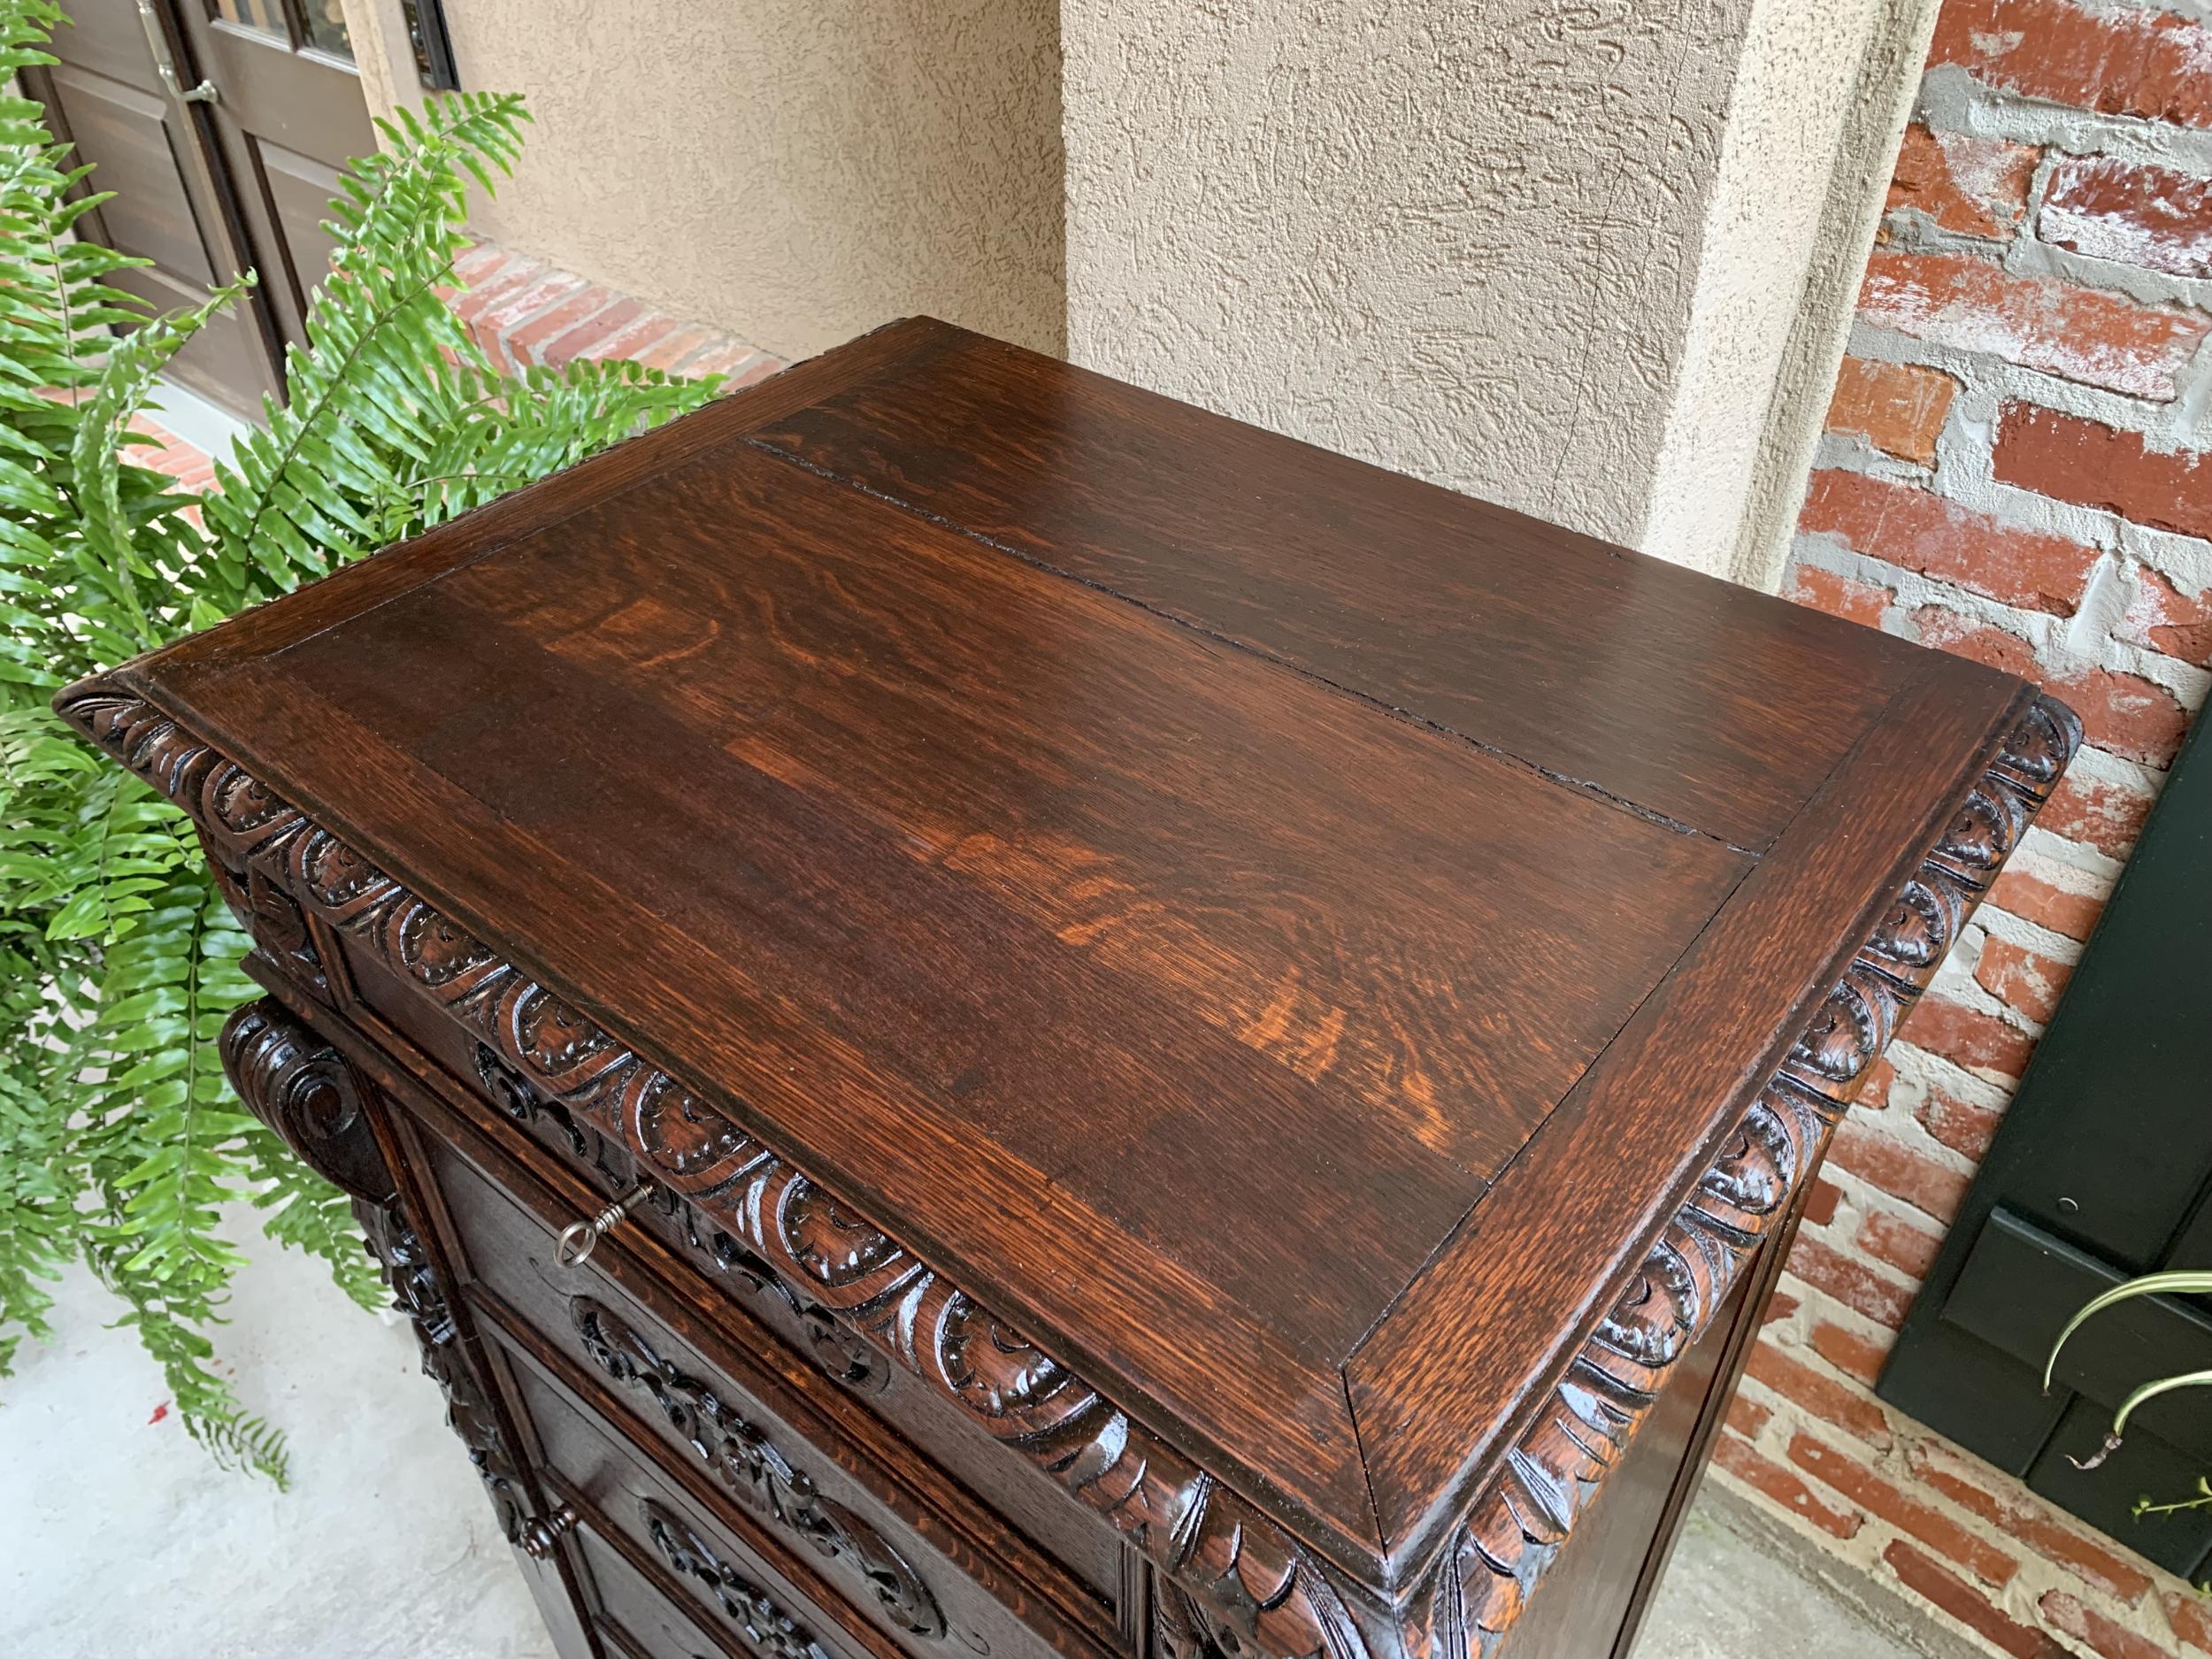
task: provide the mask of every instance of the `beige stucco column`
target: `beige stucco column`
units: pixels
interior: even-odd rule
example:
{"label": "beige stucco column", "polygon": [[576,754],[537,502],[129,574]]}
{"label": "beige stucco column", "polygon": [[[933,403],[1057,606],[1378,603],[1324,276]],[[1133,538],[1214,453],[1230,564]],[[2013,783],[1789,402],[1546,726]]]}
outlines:
{"label": "beige stucco column", "polygon": [[1932,17],[1931,0],[1064,0],[1068,347],[1077,361],[1306,439],[1737,579],[1772,584]]}

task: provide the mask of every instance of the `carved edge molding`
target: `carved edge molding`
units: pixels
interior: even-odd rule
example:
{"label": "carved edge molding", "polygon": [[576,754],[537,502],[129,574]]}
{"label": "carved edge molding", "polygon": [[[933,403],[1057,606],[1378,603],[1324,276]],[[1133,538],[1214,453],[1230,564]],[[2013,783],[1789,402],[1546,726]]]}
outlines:
{"label": "carved edge molding", "polygon": [[158,708],[105,676],[68,688],[55,704],[67,722],[188,812],[196,820],[219,886],[263,950],[328,1000],[333,972],[316,953],[309,917],[354,949],[369,950],[482,1046],[477,1068],[503,1110],[528,1116],[528,1103],[511,1097],[516,1083],[625,1144],[650,1177],[723,1228],[804,1301],[822,1309],[1060,1484],[1194,1592],[1224,1650],[1293,1659],[1363,1659],[1369,1648],[1344,1599],[1310,1553],[1262,1512],[690,1089],[415,895]]}
{"label": "carved edge molding", "polygon": [[[303,911],[382,961],[478,1041],[509,1080],[612,1133],[665,1187],[727,1228],[776,1272],[1109,1521],[1180,1586],[1192,1642],[1267,1659],[1367,1659],[1371,1646],[1345,1597],[1314,1556],[1273,1521],[687,1087],[416,896],[166,714],[110,678],[74,686],[56,701],[63,718],[195,818],[227,896],[264,948],[328,995]],[[1417,1659],[1487,1659],[1628,1443],[1678,1359],[1701,1333],[1822,1151],[1835,1124],[2070,759],[2081,726],[2063,704],[2036,696],[1829,995],[1556,1387],[1546,1410],[1477,1496],[1408,1603],[1397,1645]]]}
{"label": "carved edge molding", "polygon": [[464,1349],[449,1296],[407,1215],[363,1108],[364,1086],[337,1050],[293,1018],[273,998],[264,998],[234,1010],[218,1040],[224,1068],[244,1104],[306,1164],[348,1194],[398,1310],[408,1317],[421,1350],[423,1372],[439,1384],[448,1402],[448,1425],[463,1441],[493,1502],[503,1534],[511,1545],[519,1544],[527,1512],[518,1472],[491,1406],[489,1392]]}
{"label": "carved edge molding", "polygon": [[1772,1077],[1752,1102],[1622,1294],[1574,1359],[1538,1419],[1506,1456],[1417,1589],[1402,1633],[1406,1652],[1418,1659],[1489,1659],[1655,1402],[1673,1366],[1709,1326],[1761,1240],[1786,1215],[1793,1193],[1820,1157],[1835,1126],[2061,776],[2082,737],[2078,719],[2062,703],[2038,694],[2003,740],[1983,778],[1971,787]]}

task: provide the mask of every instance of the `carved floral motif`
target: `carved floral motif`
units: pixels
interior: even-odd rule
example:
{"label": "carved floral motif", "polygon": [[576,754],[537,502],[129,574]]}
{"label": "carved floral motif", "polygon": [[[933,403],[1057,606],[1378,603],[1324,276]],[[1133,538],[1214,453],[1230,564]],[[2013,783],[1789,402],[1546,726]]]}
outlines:
{"label": "carved floral motif", "polygon": [[856,1571],[888,1620],[915,1636],[938,1640],[947,1630],[940,1605],[917,1571],[867,1521],[820,1494],[810,1478],[795,1468],[763,1430],[720,1398],[704,1381],[684,1371],[615,1310],[591,1297],[579,1297],[571,1303],[571,1318],[588,1356],[609,1376],[650,1396],[661,1417],[754,1513],[802,1539],[818,1553]]}
{"label": "carved floral motif", "polygon": [[754,1649],[772,1659],[830,1659],[830,1655],[807,1629],[785,1611],[766,1590],[719,1557],[713,1547],[686,1522],[656,1501],[641,1500],[641,1514],[651,1542],[675,1571],[701,1584]]}
{"label": "carved floral motif", "polygon": [[[93,683],[69,695],[65,718],[198,817],[213,858],[282,882],[327,922],[377,949],[478,1039],[522,1091],[618,1138],[659,1179],[694,1247],[715,1264],[781,1294],[829,1344],[859,1356],[854,1382],[883,1354],[1120,1529],[1186,1592],[1171,1609],[1194,1643],[1271,1659],[1367,1659],[1370,1642],[1329,1574],[1282,1528],[671,1075],[660,1071],[362,860],[334,866],[324,833],[142,699]],[[2079,725],[2062,704],[2032,701],[1765,1087],[1753,1101],[1549,1397],[1410,1593],[1395,1635],[1419,1659],[1479,1659],[1502,1639],[1654,1402],[1671,1366],[1707,1327],[1758,1244],[1782,1217],[1839,1117],[2079,743]],[[779,1659],[820,1659],[809,1639],[787,1632],[772,1639]],[[302,854],[311,846],[318,871],[342,867],[347,879],[318,885]],[[703,1555],[672,1531],[670,1547]]]}

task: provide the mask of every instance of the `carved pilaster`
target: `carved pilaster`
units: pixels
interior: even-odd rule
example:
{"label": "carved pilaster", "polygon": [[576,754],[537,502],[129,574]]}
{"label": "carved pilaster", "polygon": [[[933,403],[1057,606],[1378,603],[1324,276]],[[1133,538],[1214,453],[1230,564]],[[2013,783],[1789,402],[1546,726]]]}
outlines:
{"label": "carved pilaster", "polygon": [[236,1010],[224,1026],[219,1044],[224,1067],[243,1103],[308,1165],[347,1194],[400,1311],[408,1316],[422,1352],[423,1371],[439,1383],[448,1401],[448,1424],[462,1440],[495,1504],[503,1532],[510,1543],[518,1543],[528,1508],[487,1387],[459,1335],[449,1294],[405,1210],[365,1110],[365,1085],[341,1055],[271,998]]}

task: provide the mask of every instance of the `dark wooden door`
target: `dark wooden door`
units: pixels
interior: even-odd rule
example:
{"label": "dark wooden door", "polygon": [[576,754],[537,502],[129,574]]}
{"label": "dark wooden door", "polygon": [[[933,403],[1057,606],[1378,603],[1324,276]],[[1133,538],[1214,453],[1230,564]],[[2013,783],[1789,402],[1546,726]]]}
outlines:
{"label": "dark wooden door", "polygon": [[2100,1315],[2069,1342],[2048,1395],[2039,1386],[2044,1360],[2063,1324],[2089,1298],[2139,1273],[2166,1268],[2212,1268],[2212,742],[2200,727],[2185,748],[1892,1352],[1878,1391],[1887,1400],[2024,1480],[2032,1488],[2173,1571],[2198,1578],[2212,1569],[2212,1509],[2137,1519],[2136,1502],[2185,1499],[2212,1470],[2212,1415],[2200,1391],[2156,1399],[2132,1419],[2124,1445],[2098,1469],[2078,1468],[2098,1447],[2116,1408],[2136,1386],[2162,1376],[2212,1368],[2212,1310],[2194,1301],[2141,1298]]}
{"label": "dark wooden door", "polygon": [[[201,104],[181,102],[165,88],[134,0],[74,0],[69,9],[74,22],[56,31],[52,47],[59,64],[25,74],[27,88],[44,104],[57,139],[74,144],[78,161],[96,165],[91,188],[116,195],[81,222],[88,238],[152,262],[148,267],[117,273],[112,281],[165,310],[204,302],[212,288],[252,263],[224,180],[211,167],[211,134]],[[226,406],[247,411],[277,384],[273,347],[255,309],[242,306],[214,319],[173,361],[175,378]]]}
{"label": "dark wooden door", "polygon": [[376,142],[339,0],[174,0],[194,68],[217,89],[209,108],[219,167],[234,182],[261,278],[261,297],[281,342],[304,344],[303,319],[307,297],[326,270],[333,243],[322,227],[344,161],[373,150]]}
{"label": "dark wooden door", "polygon": [[[264,279],[251,299],[214,320],[173,362],[175,378],[222,405],[251,413],[265,392],[281,391],[281,346],[301,339],[304,299],[327,263],[330,242],[319,227],[339,165],[375,143],[336,0],[295,0],[290,11],[270,0],[152,0],[154,35],[135,0],[73,0],[73,22],[55,34],[56,66],[26,74],[27,88],[45,104],[55,133],[96,168],[91,188],[117,194],[87,219],[87,235],[152,263],[115,280],[164,309],[196,303],[236,272],[256,268]],[[174,87],[164,83],[162,51],[177,75]]]}

